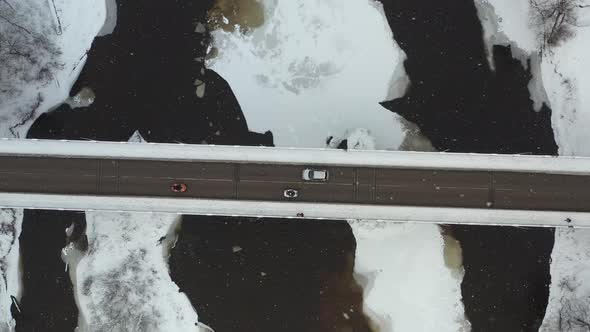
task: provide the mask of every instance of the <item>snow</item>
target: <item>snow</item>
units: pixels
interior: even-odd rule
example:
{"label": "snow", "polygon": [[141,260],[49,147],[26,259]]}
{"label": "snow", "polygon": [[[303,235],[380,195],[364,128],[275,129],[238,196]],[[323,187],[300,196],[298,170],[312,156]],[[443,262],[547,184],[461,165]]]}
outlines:
{"label": "snow", "polygon": [[[489,0],[497,16],[513,24],[504,24],[502,33],[512,42],[532,55],[533,62],[539,63],[532,66],[534,87],[531,92],[536,103],[546,102],[552,110],[552,124],[560,156],[590,156],[590,147],[587,143],[590,139],[590,134],[587,129],[590,121],[590,49],[587,44],[590,39],[590,27],[588,27],[590,8],[587,1],[576,1],[574,24],[570,27],[574,33],[572,37],[540,52],[540,42],[534,38],[537,32],[535,27],[527,24],[523,18],[529,15],[528,1]],[[590,294],[590,264],[590,232],[585,229],[575,229],[557,228],[555,234],[555,242],[552,254],[550,295],[545,317],[540,331],[586,331],[590,320],[589,302]],[[489,29],[490,25],[484,22],[484,31]]]}
{"label": "snow", "polygon": [[550,296],[545,318],[539,331],[544,332],[562,331],[567,332],[587,331],[590,320],[590,277],[590,229],[556,229],[555,243],[551,258],[552,263],[550,269],[552,280],[550,291]]}
{"label": "snow", "polygon": [[[78,262],[76,270],[76,295],[81,315],[79,331],[198,331],[196,324],[198,320],[197,315],[185,294],[180,292],[169,276],[167,263],[168,247],[175,242],[175,229],[181,217],[175,214],[86,212],[87,224],[88,250]],[[159,241],[163,236],[172,237],[167,245],[165,241]]]}
{"label": "snow", "polygon": [[331,219],[358,219],[379,221],[477,225],[560,227],[590,227],[590,214],[582,212],[543,211],[457,208],[422,207],[408,206],[392,206],[349,204],[249,201],[240,201],[209,199],[117,196],[77,196],[75,201],[68,195],[19,193],[0,193],[0,207],[64,210],[73,210],[78,211],[82,209],[118,212],[143,212],[147,211],[169,213],[221,216],[232,216],[282,218],[296,218],[297,213],[303,212],[306,219],[316,219],[320,220]]}
{"label": "snow", "polygon": [[[7,100],[0,100],[0,137],[24,137],[29,128],[38,116],[66,100],[72,87],[78,76],[86,60],[85,54],[89,49],[92,41],[102,27],[106,16],[105,0],[55,0],[55,11],[49,1],[41,0],[29,0],[27,3],[35,9],[27,11],[27,16],[37,12],[45,14],[25,22],[32,31],[39,34],[47,34],[47,38],[57,46],[61,52],[58,60],[61,65],[49,83],[26,84],[23,88],[23,93]],[[41,101],[31,117],[29,113],[40,99]],[[57,16],[61,25],[61,31],[57,23]]]}
{"label": "snow", "polygon": [[161,160],[250,163],[299,164],[335,166],[432,169],[502,171],[583,175],[590,175],[590,158],[584,157],[479,154],[463,153],[386,151],[372,150],[342,150],[311,148],[292,148],[202,145],[154,143],[139,144],[123,142],[67,141],[25,139],[0,139],[0,155],[52,157],[109,158],[153,160]]}
{"label": "snow", "polygon": [[347,145],[349,149],[364,150],[375,150],[375,139],[371,135],[369,131],[363,128],[359,128],[350,133],[347,138]]}
{"label": "snow", "polygon": [[20,235],[23,215],[22,209],[7,209],[0,209],[0,306],[0,331],[7,331],[14,329],[15,323],[10,311],[10,307],[12,303],[10,295],[20,299],[19,254],[19,246],[18,239]]}
{"label": "snow", "polygon": [[366,129],[362,128],[357,128],[351,131],[346,131],[343,138],[339,137],[330,137],[326,145],[331,148],[337,148],[345,139],[347,149],[356,150],[375,150],[375,139],[371,135],[370,131]]}
{"label": "snow", "polygon": [[419,127],[415,124],[406,120],[402,120],[402,124],[405,130],[405,137],[398,150],[405,151],[412,151],[433,152],[437,151],[432,144],[430,140],[423,135]]}
{"label": "snow", "polygon": [[203,98],[205,95],[206,87],[206,83],[198,79],[196,79],[194,84],[196,85],[195,94],[198,96],[196,97]]}
{"label": "snow", "polygon": [[464,315],[463,305],[461,301],[461,289],[462,271],[456,275],[445,264],[443,253],[443,238],[437,226],[421,224],[375,222],[362,220],[349,222],[354,233],[357,242],[355,270],[355,278],[364,287],[365,311],[381,332],[404,331],[420,332],[441,331],[463,332],[470,331],[470,326]]}
{"label": "snow", "polygon": [[37,90],[52,85],[51,70],[61,67],[56,56],[60,52],[54,42],[56,29],[52,21],[48,3],[41,0],[13,2],[4,1],[0,2],[0,12],[2,16],[0,20],[0,33],[3,45],[0,49],[0,136],[14,136],[20,134],[18,124],[29,116],[29,109],[34,108],[43,96],[39,95]]}
{"label": "snow", "polygon": [[515,47],[528,55],[538,50],[538,43],[536,34],[530,27],[530,8],[528,0],[476,0],[475,2],[482,25],[484,29],[484,39],[489,52],[492,45],[508,45]]}
{"label": "snow", "polygon": [[575,25],[579,27],[586,27],[590,26],[590,2],[589,4],[587,0],[586,3],[584,7],[580,7],[577,12],[577,15]]}
{"label": "snow", "polygon": [[319,1],[295,0],[291,1],[261,0],[265,13],[264,24],[245,33],[237,27],[232,33],[220,29],[213,32],[214,46],[219,51],[217,56],[207,61],[208,67],[218,72],[229,82],[243,110],[250,129],[259,132],[272,130],[276,146],[309,147],[323,147],[328,136],[339,135],[343,129],[362,127],[372,131],[378,149],[396,149],[402,140],[403,131],[396,115],[380,106],[379,102],[401,96],[409,83],[402,65],[405,56],[394,40],[383,11],[382,5],[374,0],[335,0]]}
{"label": "snow", "polygon": [[66,102],[72,109],[79,108],[87,107],[91,105],[94,101],[95,97],[96,97],[92,89],[88,87],[84,87],[74,96],[67,98]]}
{"label": "snow", "polygon": [[572,38],[554,49],[544,57],[541,68],[545,87],[547,91],[550,104],[553,111],[552,121],[556,139],[559,146],[560,155],[590,156],[590,147],[587,143],[590,139],[590,131],[587,130],[590,123],[590,78],[590,49],[587,44],[590,39],[590,27],[577,27]]}
{"label": "snow", "polygon": [[117,20],[117,5],[116,0],[105,0],[105,6],[106,11],[104,24],[96,36],[102,36],[107,35],[113,33],[116,26]]}
{"label": "snow", "polygon": [[[552,117],[554,131],[561,155],[575,155],[590,156],[588,125],[590,121],[590,49],[587,44],[590,39],[590,26],[575,27],[575,36],[555,49],[543,59],[542,72],[550,103],[554,113]],[[555,243],[552,255],[550,296],[546,316],[540,331],[555,331],[555,327],[560,326],[562,331],[580,331],[588,328],[581,322],[590,322],[589,302],[590,294],[590,264],[590,232],[583,230],[568,231],[564,230],[556,230]]]}

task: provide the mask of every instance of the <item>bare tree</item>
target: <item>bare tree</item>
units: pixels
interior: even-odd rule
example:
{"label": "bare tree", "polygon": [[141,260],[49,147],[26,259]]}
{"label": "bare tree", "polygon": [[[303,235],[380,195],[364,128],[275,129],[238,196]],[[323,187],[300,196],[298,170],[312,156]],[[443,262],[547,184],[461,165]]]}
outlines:
{"label": "bare tree", "polygon": [[566,295],[561,298],[561,307],[558,313],[554,328],[559,328],[559,331],[569,332],[580,331],[590,331],[590,299],[587,294],[577,294],[576,292],[579,285],[575,280],[566,279],[561,281],[560,286]]}
{"label": "bare tree", "polygon": [[52,80],[55,72],[60,66],[59,59],[60,51],[53,41],[56,31],[46,1],[32,0],[22,1],[0,0],[0,101],[5,101],[19,96],[26,85],[31,83],[46,84]]}
{"label": "bare tree", "polygon": [[579,0],[529,0],[531,7],[531,24],[538,29],[540,42],[542,43],[543,48],[550,48],[558,45],[562,42],[570,38],[574,35],[574,31],[572,27],[576,22],[576,9],[582,7]]}

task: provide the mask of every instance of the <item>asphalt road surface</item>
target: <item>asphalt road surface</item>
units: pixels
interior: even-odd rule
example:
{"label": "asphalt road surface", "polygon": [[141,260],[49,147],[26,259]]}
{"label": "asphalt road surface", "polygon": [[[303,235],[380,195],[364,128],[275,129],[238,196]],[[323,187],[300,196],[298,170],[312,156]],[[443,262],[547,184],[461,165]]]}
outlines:
{"label": "asphalt road surface", "polygon": [[[553,174],[486,171],[467,171],[436,169],[378,168],[289,165],[168,161],[30,157],[1,156],[0,161],[0,192],[114,196],[166,197],[241,200],[286,201],[418,206],[570,211],[590,212],[590,176]],[[328,180],[321,182],[307,181],[301,176],[305,169],[327,170]],[[172,184],[185,184],[188,189],[180,194],[171,190]],[[297,197],[285,197],[284,193],[288,188],[297,191]]]}

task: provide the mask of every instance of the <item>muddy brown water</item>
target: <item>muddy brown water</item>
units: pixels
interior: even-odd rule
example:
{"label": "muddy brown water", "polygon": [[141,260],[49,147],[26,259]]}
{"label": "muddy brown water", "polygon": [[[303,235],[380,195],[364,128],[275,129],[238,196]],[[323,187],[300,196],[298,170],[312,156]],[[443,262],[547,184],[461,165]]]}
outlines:
{"label": "muddy brown water", "polygon": [[324,222],[263,219],[211,218],[196,216],[185,216],[177,244],[170,259],[171,274],[181,290],[193,299],[201,320],[218,331],[370,331],[369,323],[362,312],[362,292],[352,276],[355,244],[349,224],[341,221]]}
{"label": "muddy brown water", "polygon": [[208,18],[209,28],[213,30],[219,28],[220,28],[226,31],[234,31],[238,25],[240,31],[246,31],[261,26],[264,22],[264,8],[262,3],[257,0],[217,0],[212,8],[208,12]]}

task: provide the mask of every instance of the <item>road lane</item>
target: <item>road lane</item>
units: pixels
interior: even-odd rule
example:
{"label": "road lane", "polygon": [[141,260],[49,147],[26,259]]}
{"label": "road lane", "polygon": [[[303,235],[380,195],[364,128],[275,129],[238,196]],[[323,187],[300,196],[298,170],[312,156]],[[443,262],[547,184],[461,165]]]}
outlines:
{"label": "road lane", "polygon": [[[256,182],[240,181],[238,185],[238,198],[244,200],[259,200],[282,201],[330,202],[334,202],[345,203],[354,201],[354,188],[352,184],[329,184],[308,183],[300,182],[296,183],[268,182],[260,181]],[[285,189],[292,189],[297,190],[298,194],[297,198],[288,198],[283,195]]]}
{"label": "road lane", "polygon": [[3,173],[22,173],[39,174],[58,175],[58,174],[75,176],[89,174],[95,175],[98,161],[97,159],[78,159],[56,158],[21,157],[14,157],[0,156],[0,171]]}
{"label": "road lane", "polygon": [[407,170],[377,169],[376,174],[376,203],[383,204],[428,206],[441,206],[486,208],[489,194],[490,174],[486,172],[431,170]]}
{"label": "road lane", "polygon": [[494,175],[495,201],[496,207],[506,209],[536,209],[542,204],[543,208],[549,210],[574,211],[590,211],[590,177],[586,176],[533,174],[529,173],[522,174],[510,173],[498,173]]}
{"label": "road lane", "polygon": [[[231,180],[217,180],[183,179],[179,178],[175,179],[140,177],[121,177],[119,181],[119,195],[141,196],[180,197],[205,198],[222,198],[231,199],[234,195],[234,182]],[[182,183],[186,185],[188,189],[183,193],[172,193],[170,187],[176,183]]]}
{"label": "road lane", "polygon": [[[282,202],[337,203],[437,207],[488,208],[524,210],[542,210],[590,212],[590,176],[557,174],[426,169],[378,168],[331,166],[327,167],[313,166],[312,169],[324,169],[328,171],[328,180],[324,182],[305,181],[301,175],[308,165],[276,165],[252,163],[230,163],[183,161],[127,160],[39,157],[14,157],[0,156],[0,192],[21,192],[25,193],[186,198],[271,201]],[[169,187],[175,183],[185,183],[189,189],[183,193],[172,192]],[[283,193],[287,188],[299,191],[296,198],[285,198]]]}
{"label": "road lane", "polygon": [[158,178],[167,178],[172,179],[176,178],[189,179],[228,179],[233,180],[235,166],[233,164],[215,163],[183,162],[173,162],[153,161],[147,162],[135,160],[118,160],[118,175],[122,177],[129,176],[138,176]]}
{"label": "road lane", "polygon": [[239,164],[239,181],[276,181],[278,180],[285,183],[303,183],[302,174],[305,169],[323,169],[328,170],[329,176],[325,184],[347,184],[352,185],[354,178],[354,168],[336,167],[308,167],[304,165],[279,165],[257,164]]}

